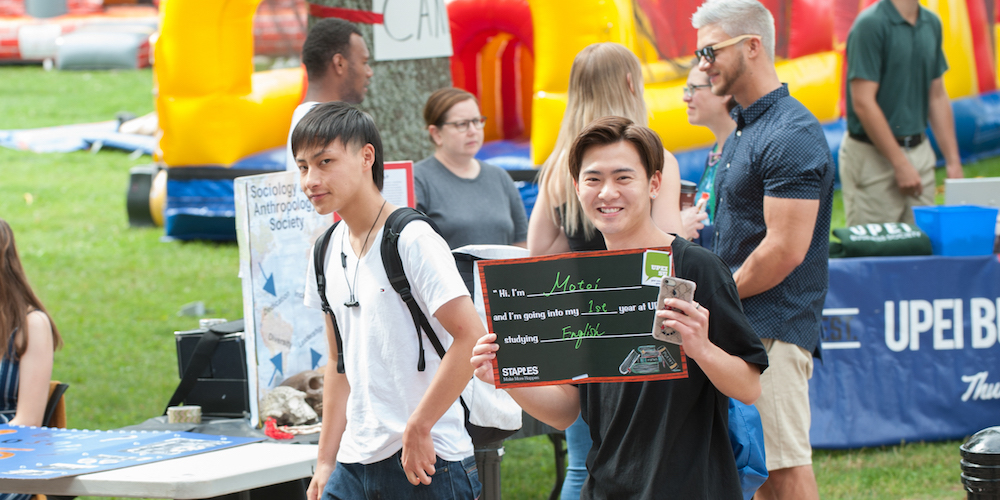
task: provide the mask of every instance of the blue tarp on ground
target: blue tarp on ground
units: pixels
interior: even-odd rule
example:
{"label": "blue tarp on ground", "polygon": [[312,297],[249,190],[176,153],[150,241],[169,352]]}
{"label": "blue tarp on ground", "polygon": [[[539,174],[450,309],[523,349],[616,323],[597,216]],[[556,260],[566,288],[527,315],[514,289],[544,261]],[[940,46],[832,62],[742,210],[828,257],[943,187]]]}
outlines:
{"label": "blue tarp on ground", "polygon": [[117,120],[102,122],[60,126],[34,129],[12,130],[0,131],[0,145],[8,148],[42,153],[67,152],[89,149],[97,143],[102,147],[109,147],[132,152],[138,150],[147,155],[152,155],[157,143],[155,137],[135,134],[125,134],[117,132],[119,124]]}

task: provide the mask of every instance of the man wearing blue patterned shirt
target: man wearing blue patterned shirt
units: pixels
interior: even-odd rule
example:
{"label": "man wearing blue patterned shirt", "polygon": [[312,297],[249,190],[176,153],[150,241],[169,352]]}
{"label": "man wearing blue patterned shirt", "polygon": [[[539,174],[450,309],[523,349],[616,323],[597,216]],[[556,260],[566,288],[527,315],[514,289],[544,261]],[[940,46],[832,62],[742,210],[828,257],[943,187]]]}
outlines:
{"label": "man wearing blue patterned shirt", "polygon": [[763,422],[769,477],[755,499],[818,499],[809,441],[810,414],[808,388],[813,356],[818,356],[822,308],[828,285],[827,253],[832,202],[834,166],[823,132],[816,118],[788,92],[787,86],[780,82],[774,68],[774,23],[772,15],[757,0],[709,0],[696,11],[691,21],[698,32],[698,67],[709,75],[713,94],[732,95],[738,104],[732,113],[738,126],[726,141],[716,176],[716,231],[714,249],[731,269],[748,319],[767,348],[771,368],[761,376],[762,396],[756,403]]}

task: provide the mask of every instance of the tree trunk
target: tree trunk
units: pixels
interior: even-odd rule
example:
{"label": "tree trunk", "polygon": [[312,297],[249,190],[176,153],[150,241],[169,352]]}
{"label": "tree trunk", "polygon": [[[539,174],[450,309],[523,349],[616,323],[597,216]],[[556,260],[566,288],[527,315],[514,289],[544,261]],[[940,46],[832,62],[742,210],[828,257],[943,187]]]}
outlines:
{"label": "tree trunk", "polygon": [[[422,59],[390,61],[374,61],[373,25],[356,23],[372,55],[370,63],[373,73],[365,99],[359,106],[373,117],[380,131],[386,161],[412,160],[416,162],[431,154],[433,150],[423,119],[423,107],[430,94],[438,89],[452,86],[449,57],[441,57]],[[371,11],[373,0],[310,0],[314,3],[332,7]],[[319,19],[310,15],[309,22],[310,27]]]}

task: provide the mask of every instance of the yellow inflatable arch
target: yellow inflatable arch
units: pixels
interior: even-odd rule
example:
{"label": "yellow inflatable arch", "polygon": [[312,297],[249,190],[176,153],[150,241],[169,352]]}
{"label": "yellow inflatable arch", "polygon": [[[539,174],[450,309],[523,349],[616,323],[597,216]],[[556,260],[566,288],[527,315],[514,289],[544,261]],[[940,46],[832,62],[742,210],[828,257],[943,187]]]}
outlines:
{"label": "yellow inflatable arch", "polygon": [[259,0],[165,0],[160,3],[160,34],[155,46],[154,85],[157,91],[156,104],[161,130],[159,159],[171,167],[206,165],[228,166],[242,158],[262,150],[282,145],[287,135],[292,113],[301,98],[303,75],[302,69],[276,70],[254,73],[252,22]]}

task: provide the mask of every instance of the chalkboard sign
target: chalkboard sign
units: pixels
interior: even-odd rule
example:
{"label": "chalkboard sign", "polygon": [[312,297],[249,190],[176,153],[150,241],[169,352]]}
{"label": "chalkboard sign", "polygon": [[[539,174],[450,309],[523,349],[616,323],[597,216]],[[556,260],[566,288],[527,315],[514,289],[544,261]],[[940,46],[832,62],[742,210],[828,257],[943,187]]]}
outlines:
{"label": "chalkboard sign", "polygon": [[494,378],[498,388],[540,385],[675,379],[688,377],[686,357],[681,346],[656,340],[651,336],[660,278],[672,274],[672,256],[670,248],[575,253],[533,258],[478,261],[489,331],[496,334],[500,348],[494,361]]}

